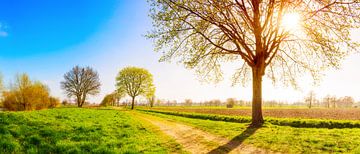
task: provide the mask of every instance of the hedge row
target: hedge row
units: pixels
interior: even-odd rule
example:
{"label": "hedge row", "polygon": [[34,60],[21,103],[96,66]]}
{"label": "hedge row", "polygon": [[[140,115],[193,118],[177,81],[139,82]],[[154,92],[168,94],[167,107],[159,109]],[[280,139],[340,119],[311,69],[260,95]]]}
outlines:
{"label": "hedge row", "polygon": [[[280,126],[288,126],[300,128],[360,128],[360,121],[338,120],[328,120],[308,119],[304,119],[284,118],[266,118],[264,122]],[[190,118],[209,120],[220,121],[231,122],[244,123],[248,123],[252,122],[250,117],[240,116],[230,116],[222,115],[210,114],[192,113],[180,112],[168,111],[152,110],[140,109],[136,109],[138,110],[146,112],[158,113],[162,114],[178,116]]]}

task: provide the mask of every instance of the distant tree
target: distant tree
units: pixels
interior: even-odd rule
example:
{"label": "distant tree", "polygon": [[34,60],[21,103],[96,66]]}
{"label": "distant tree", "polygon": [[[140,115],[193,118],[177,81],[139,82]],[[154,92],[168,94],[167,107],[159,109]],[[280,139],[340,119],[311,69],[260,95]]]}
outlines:
{"label": "distant tree", "polygon": [[307,96],[306,95],[305,101],[308,105],[309,108],[311,108],[315,102],[316,100],[316,95],[314,91],[310,91]]}
{"label": "distant tree", "polygon": [[[160,61],[167,61],[174,59],[178,60],[189,68],[195,68],[202,78],[217,82],[222,79],[222,63],[229,62],[242,63],[235,72],[233,78],[234,84],[239,82],[245,83],[252,78],[253,95],[252,102],[252,126],[258,126],[264,122],[262,114],[262,82],[265,74],[273,81],[284,81],[285,85],[289,83],[296,86],[296,79],[300,74],[307,72],[318,80],[319,72],[329,67],[338,67],[341,60],[351,51],[356,51],[359,44],[350,40],[350,30],[360,27],[360,2],[356,0],[329,0],[325,1],[317,0],[310,1],[260,0],[155,0],[149,0],[151,5],[151,14],[154,29],[146,36],[155,40],[155,50],[164,53]],[[299,18],[298,28],[286,26],[286,17],[298,18]]]}
{"label": "distant tree", "polygon": [[84,67],[76,66],[72,68],[73,69],[65,74],[64,75],[64,81],[61,82],[61,87],[66,93],[69,97],[75,97],[77,102],[78,107],[82,107],[85,103],[88,95],[95,95],[99,93],[101,84],[100,82],[98,73],[96,71],[89,67]]}
{"label": "distant tree", "polygon": [[120,100],[123,96],[124,98],[124,93],[117,91],[114,92],[105,96],[102,101],[100,105],[103,106],[119,106]]}
{"label": "distant tree", "polygon": [[0,107],[3,107],[3,95],[2,95],[4,90],[5,90],[3,82],[3,77],[1,73],[0,74]]}
{"label": "distant tree", "polygon": [[220,106],[221,104],[221,100],[217,99],[215,99],[214,101],[213,99],[214,106]]}
{"label": "distant tree", "polygon": [[64,106],[68,105],[70,103],[66,100],[63,100],[61,104]]}
{"label": "distant tree", "polygon": [[60,99],[53,97],[49,97],[49,103],[50,101],[49,107],[52,108],[58,107],[60,104]]}
{"label": "distant tree", "polygon": [[326,95],[323,99],[323,101],[326,107],[329,108],[330,108],[331,100],[332,102],[332,97],[330,95]]}
{"label": "distant tree", "polygon": [[148,101],[150,105],[150,107],[154,107],[153,106],[155,102],[156,97],[155,99],[155,93],[156,89],[153,85],[152,87],[148,89],[145,95],[145,96]]}
{"label": "distant tree", "polygon": [[31,110],[47,108],[52,107],[56,107],[57,102],[53,100],[55,100],[55,98],[50,96],[48,87],[40,82],[38,81],[32,81],[27,74],[20,74],[16,76],[15,83],[11,85],[9,91],[4,91],[3,94],[4,98],[3,103],[4,101],[4,107],[11,111],[16,111]]}
{"label": "distant tree", "polygon": [[156,105],[159,106],[162,104],[163,104],[164,101],[160,99],[157,99],[156,101]]}
{"label": "distant tree", "polygon": [[184,104],[186,106],[192,106],[193,102],[191,99],[185,99]]}
{"label": "distant tree", "polygon": [[330,101],[333,106],[333,108],[336,108],[337,105],[336,105],[338,101],[338,98],[335,96],[331,96],[331,97]]}
{"label": "distant tree", "polygon": [[147,70],[142,68],[134,67],[127,67],[121,70],[116,78],[116,85],[119,91],[125,91],[132,99],[131,109],[134,109],[135,101],[136,97],[141,95],[146,97],[146,96],[149,92],[150,91],[154,89],[153,78],[152,74]]}
{"label": "distant tree", "polygon": [[103,99],[100,104],[100,106],[110,106],[108,105],[113,106],[115,101],[116,101],[114,95],[112,94],[107,94]]}
{"label": "distant tree", "polygon": [[355,102],[353,98],[350,96],[347,96],[343,97],[338,100],[338,106],[341,107],[351,107],[353,106]]}
{"label": "distant tree", "polygon": [[[4,90],[3,77],[1,73],[0,74],[0,93]],[[0,97],[1,99],[1,94]]]}
{"label": "distant tree", "polygon": [[236,102],[236,99],[232,98],[228,98],[226,101],[226,107],[229,108],[233,108]]}

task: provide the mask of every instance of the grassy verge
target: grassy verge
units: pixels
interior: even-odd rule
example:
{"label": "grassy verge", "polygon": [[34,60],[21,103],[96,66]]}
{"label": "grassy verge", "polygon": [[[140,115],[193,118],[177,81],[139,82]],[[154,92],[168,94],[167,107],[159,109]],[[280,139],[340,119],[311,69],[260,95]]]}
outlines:
{"label": "grassy verge", "polygon": [[[347,120],[331,120],[309,119],[305,119],[285,118],[266,118],[265,121],[267,123],[274,124],[272,125],[287,126],[303,128],[360,128],[360,123],[359,121]],[[166,111],[156,110],[138,109],[138,110],[146,112],[160,113],[163,114],[179,116],[191,118],[202,119],[218,121],[232,122],[245,123],[251,122],[251,118],[250,117],[242,116],[228,116],[224,115],[208,114],[194,113],[184,112]]]}
{"label": "grassy verge", "polygon": [[181,146],[171,139],[162,134],[154,127],[148,123],[135,119],[131,116],[131,112],[125,111],[120,111],[108,109],[101,109],[97,110],[93,109],[64,108],[58,109],[28,112],[10,112],[0,113],[0,153],[169,153],[176,152],[181,153]]}
{"label": "grassy verge", "polygon": [[262,127],[258,129],[249,128],[247,127],[249,123],[238,123],[197,119],[151,112],[144,112],[146,113],[174,121],[190,125],[205,131],[225,137],[231,140],[240,140],[247,144],[251,144],[257,147],[279,152],[292,153],[360,153],[360,129],[358,128],[329,129],[325,128],[296,128],[288,126],[280,126],[267,123]]}

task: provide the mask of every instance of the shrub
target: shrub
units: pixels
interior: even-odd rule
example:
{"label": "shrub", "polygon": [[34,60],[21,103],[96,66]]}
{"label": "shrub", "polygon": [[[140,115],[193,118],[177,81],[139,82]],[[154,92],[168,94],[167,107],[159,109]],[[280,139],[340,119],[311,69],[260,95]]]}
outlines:
{"label": "shrub", "polygon": [[40,82],[36,81],[31,81],[27,74],[23,74],[17,76],[15,82],[12,87],[9,91],[4,91],[3,94],[3,99],[4,107],[9,110],[11,111],[36,110],[52,107],[56,107],[59,103],[59,100],[50,96],[48,87]]}
{"label": "shrub", "polygon": [[226,101],[226,107],[229,108],[233,108],[236,102],[237,101],[233,98],[228,98]]}

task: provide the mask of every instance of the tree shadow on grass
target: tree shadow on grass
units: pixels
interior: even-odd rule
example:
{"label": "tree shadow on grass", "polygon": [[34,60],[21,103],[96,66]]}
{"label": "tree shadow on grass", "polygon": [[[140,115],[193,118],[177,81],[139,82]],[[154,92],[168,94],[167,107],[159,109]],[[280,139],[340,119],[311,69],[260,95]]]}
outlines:
{"label": "tree shadow on grass", "polygon": [[259,128],[260,127],[251,127],[249,126],[240,134],[229,141],[229,142],[214,149],[207,153],[210,154],[228,153],[230,152],[242,144],[245,139],[246,139],[255,133]]}

